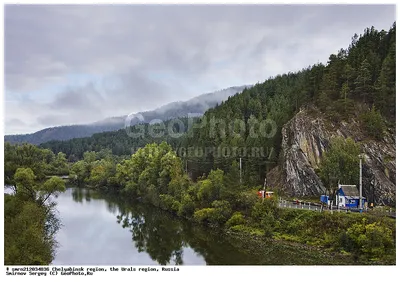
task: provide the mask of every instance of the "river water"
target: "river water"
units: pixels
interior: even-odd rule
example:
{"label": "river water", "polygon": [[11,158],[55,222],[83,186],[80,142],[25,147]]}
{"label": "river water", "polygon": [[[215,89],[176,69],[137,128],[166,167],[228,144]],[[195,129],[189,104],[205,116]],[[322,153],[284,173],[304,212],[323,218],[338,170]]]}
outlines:
{"label": "river water", "polygon": [[56,198],[58,215],[63,225],[55,237],[59,244],[53,265],[219,265],[250,265],[267,264],[271,265],[304,264],[335,264],[340,263],[318,253],[308,251],[291,246],[284,246],[283,244],[271,243],[271,247],[260,249],[245,242],[228,238],[208,228],[202,227],[177,218],[170,214],[155,207],[140,203],[128,204],[113,197],[103,195],[88,189],[76,188],[69,188]]}

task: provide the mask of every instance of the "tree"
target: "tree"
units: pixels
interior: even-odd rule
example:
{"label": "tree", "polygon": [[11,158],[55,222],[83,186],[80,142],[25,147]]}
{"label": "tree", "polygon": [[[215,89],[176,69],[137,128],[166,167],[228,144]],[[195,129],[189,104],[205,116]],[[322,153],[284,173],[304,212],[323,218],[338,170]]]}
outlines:
{"label": "tree", "polygon": [[54,174],[60,175],[64,175],[68,174],[69,170],[65,153],[59,152],[56,156],[53,162],[51,163],[52,169],[51,169]]}
{"label": "tree", "polygon": [[51,201],[51,196],[63,191],[65,191],[65,184],[62,179],[55,177],[45,180],[45,176],[51,169],[51,165],[55,160],[54,154],[50,151],[46,149],[40,149],[32,145],[25,144],[21,145],[5,145],[5,173],[6,183],[14,185],[15,195],[5,195],[5,212],[4,216],[5,230],[4,236],[5,240],[5,264],[27,265],[50,264],[54,257],[55,243],[54,235],[58,230],[60,226],[60,222],[54,212],[55,203]]}
{"label": "tree", "polygon": [[70,170],[69,177],[71,181],[79,186],[83,185],[84,183],[88,181],[90,173],[90,169],[85,161],[81,160],[73,164]]}
{"label": "tree", "polygon": [[341,96],[344,100],[344,112],[347,113],[347,105],[348,97],[347,99],[350,89],[348,83],[345,83],[342,85]]}
{"label": "tree", "polygon": [[389,53],[383,62],[377,84],[377,89],[378,95],[376,96],[375,103],[382,112],[386,116],[392,120],[394,120],[395,116],[396,82],[396,51],[395,40],[391,45]]}
{"label": "tree", "polygon": [[333,196],[336,190],[338,182],[349,184],[358,183],[359,172],[358,167],[360,148],[358,144],[350,138],[345,139],[342,137],[338,137],[331,140],[328,151],[323,154],[320,171],[320,176],[330,195]]}
{"label": "tree", "polygon": [[368,101],[371,96],[372,98],[372,85],[371,70],[370,72],[371,67],[367,59],[365,59],[362,63],[360,68],[358,72],[358,75],[355,82],[356,86],[356,93],[360,96],[362,97],[364,103]]}
{"label": "tree", "polygon": [[55,158],[53,153],[47,149],[41,149],[31,144],[13,145],[6,143],[4,148],[5,152],[4,165],[4,173],[5,183],[10,185],[14,185],[14,176],[18,168],[30,168],[33,172],[38,181],[44,180],[46,175],[51,167],[51,164]]}
{"label": "tree", "polygon": [[87,182],[91,185],[96,188],[104,188],[109,185],[110,186],[116,185],[117,181],[114,176],[116,171],[115,166],[115,165],[112,159],[107,157],[106,159],[103,159],[93,162],[91,166],[90,174],[87,180]]}
{"label": "tree", "polygon": [[361,115],[362,124],[364,129],[367,133],[370,136],[378,140],[380,140],[383,138],[383,134],[385,126],[384,121],[379,111],[376,110],[374,104],[372,108],[372,109],[366,112]]}
{"label": "tree", "polygon": [[241,189],[240,176],[240,169],[237,160],[233,161],[227,174],[225,174],[224,179],[224,185],[220,192],[221,198],[227,200],[232,203],[236,200]]}
{"label": "tree", "polygon": [[84,152],[83,157],[84,161],[89,164],[95,161],[96,159],[96,152],[92,151],[88,152]]}
{"label": "tree", "polygon": [[33,202],[23,200],[19,197],[5,194],[4,213],[4,263],[7,265],[46,265],[50,264],[54,256],[54,249],[55,243],[54,238],[48,236],[44,227],[44,223],[46,220],[46,212],[44,207],[40,206]]}
{"label": "tree", "polygon": [[45,206],[46,201],[48,200],[50,196],[65,191],[65,182],[58,177],[53,176],[42,184],[35,182],[36,178],[33,172],[30,168],[18,168],[15,174],[16,192],[17,195],[23,195],[24,197],[28,197],[28,199],[37,203],[41,206]]}

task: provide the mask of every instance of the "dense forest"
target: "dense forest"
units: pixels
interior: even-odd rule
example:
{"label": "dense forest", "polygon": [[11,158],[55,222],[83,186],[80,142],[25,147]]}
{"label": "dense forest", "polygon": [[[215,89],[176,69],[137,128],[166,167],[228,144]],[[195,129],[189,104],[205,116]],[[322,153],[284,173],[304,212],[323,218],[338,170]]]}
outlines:
{"label": "dense forest", "polygon": [[[368,135],[379,139],[386,123],[390,127],[395,121],[395,24],[388,32],[368,28],[362,36],[354,35],[351,44],[346,50],[342,49],[335,55],[330,56],[327,65],[318,64],[298,72],[279,75],[253,87],[245,90],[239,95],[231,97],[219,106],[206,112],[203,118],[206,122],[205,126],[199,129],[193,129],[193,137],[188,136],[185,142],[186,146],[263,148],[264,156],[244,155],[243,164],[244,178],[247,183],[258,184],[262,183],[268,169],[272,168],[278,159],[281,148],[281,130],[283,125],[297,113],[302,106],[311,104],[315,105],[333,121],[339,122],[354,115],[358,109],[356,105],[361,104],[366,110],[362,120]],[[234,160],[238,160],[238,156],[227,157],[210,154],[198,158],[192,168],[196,169],[198,174],[207,173],[213,168],[226,169]],[[264,135],[260,134],[256,137],[251,137],[251,128],[256,132],[262,132],[261,128],[263,120],[271,120],[276,127],[274,132],[267,128]],[[213,124],[209,121],[214,118],[222,120],[219,132],[211,136],[210,131]],[[246,125],[245,130],[235,130],[234,119],[241,121]]]}
{"label": "dense forest", "polygon": [[[216,226],[247,234],[310,244],[347,254],[352,254],[354,258],[393,263],[395,259],[395,220],[370,214],[322,213],[278,208],[277,197],[262,200],[257,197],[257,193],[262,187],[266,173],[280,162],[281,154],[282,128],[303,106],[312,105],[319,108],[332,122],[339,122],[344,119],[358,118],[368,138],[380,139],[386,128],[393,127],[395,122],[395,27],[395,23],[388,32],[367,28],[363,35],[354,35],[350,46],[329,57],[328,63],[311,66],[298,72],[279,75],[247,89],[206,112],[204,116],[195,120],[187,119],[161,124],[143,124],[114,132],[96,134],[91,137],[44,143],[40,148],[25,144],[16,146],[5,144],[5,182],[16,187],[16,197],[26,191],[54,191],[63,190],[59,183],[46,184],[46,175],[68,174],[71,182],[79,186],[88,186],[106,193],[115,193],[126,199],[143,201],[200,224]],[[323,181],[330,182],[331,173],[343,174],[342,167],[355,168],[360,148],[353,140],[338,138],[332,144],[330,150],[322,159],[321,172]],[[18,216],[25,216],[14,202],[8,199],[7,206],[12,212],[6,213],[6,225],[10,226]],[[10,235],[6,240],[6,253],[10,263],[14,253],[22,248],[16,243]],[[43,198],[38,199],[32,196],[24,199],[23,206],[31,203],[44,204]],[[350,168],[344,177],[355,178],[358,173]],[[38,262],[46,261],[48,257]]]}
{"label": "dense forest", "polygon": [[81,138],[76,138],[66,141],[51,141],[41,144],[40,147],[56,152],[63,152],[66,156],[69,162],[73,162],[82,159],[85,152],[92,151],[99,152],[102,150],[110,150],[113,155],[120,156],[129,156],[139,148],[143,147],[147,144],[153,142],[160,143],[164,141],[176,148],[180,145],[188,128],[197,121],[198,117],[189,118],[185,117],[167,120],[161,123],[151,124],[145,123],[139,124],[116,131],[93,134],[91,137]]}
{"label": "dense forest", "polygon": [[[86,152],[83,159],[73,164],[70,170],[70,180],[77,185],[90,187],[103,193],[110,193],[118,195],[129,202],[140,201],[157,207],[201,225],[211,226],[246,236],[257,236],[270,239],[285,240],[317,246],[350,255],[356,260],[384,263],[392,263],[395,255],[395,220],[371,213],[366,214],[317,212],[305,210],[282,209],[278,207],[278,199],[279,191],[275,190],[276,196],[262,200],[256,195],[261,186],[253,186],[240,182],[239,164],[235,161],[227,172],[220,169],[211,170],[208,176],[204,176],[193,182],[184,171],[182,160],[166,142],[148,144],[139,150],[128,159],[119,160],[111,154],[101,155],[105,153]],[[339,148],[349,147],[350,158],[353,158],[354,144],[351,140],[337,139],[332,153],[325,161],[331,162]]]}
{"label": "dense forest", "polygon": [[[262,184],[267,172],[278,164],[281,147],[281,127],[296,114],[303,105],[312,105],[317,107],[331,120],[336,122],[353,117],[360,119],[366,134],[372,138],[380,139],[385,128],[395,126],[395,77],[396,23],[387,31],[378,31],[374,27],[368,28],[360,35],[355,34],[348,48],[339,50],[337,54],[332,54],[327,64],[317,64],[297,72],[278,75],[252,87],[244,89],[240,94],[230,97],[219,105],[207,111],[202,118],[194,122],[190,128],[185,127],[186,134],[178,138],[171,137],[167,130],[155,138],[149,135],[146,128],[146,135],[139,138],[132,138],[123,130],[113,132],[96,134],[87,138],[79,138],[67,141],[54,141],[42,144],[41,147],[57,152],[64,152],[71,162],[82,158],[85,151],[98,151],[111,148],[113,155],[128,156],[138,148],[150,142],[168,142],[184,160],[185,164],[193,180],[218,168],[227,171],[234,161],[239,162],[241,157],[243,172],[243,181],[252,185]],[[242,149],[232,153],[232,148]],[[187,127],[187,120],[183,119]],[[224,152],[224,148],[229,150]]]}

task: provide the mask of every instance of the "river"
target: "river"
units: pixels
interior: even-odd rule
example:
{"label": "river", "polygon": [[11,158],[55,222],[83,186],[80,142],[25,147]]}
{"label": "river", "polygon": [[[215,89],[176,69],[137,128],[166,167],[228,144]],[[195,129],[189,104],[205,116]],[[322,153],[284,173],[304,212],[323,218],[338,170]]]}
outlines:
{"label": "river", "polygon": [[155,207],[140,203],[128,204],[114,197],[104,195],[91,190],[79,188],[69,188],[56,198],[58,215],[63,225],[55,237],[59,244],[53,265],[252,265],[267,264],[272,265],[303,264],[336,264],[340,262],[322,254],[293,246],[279,243],[271,243],[270,247],[261,249],[242,240],[232,239],[220,234],[209,228],[199,226],[178,218]]}

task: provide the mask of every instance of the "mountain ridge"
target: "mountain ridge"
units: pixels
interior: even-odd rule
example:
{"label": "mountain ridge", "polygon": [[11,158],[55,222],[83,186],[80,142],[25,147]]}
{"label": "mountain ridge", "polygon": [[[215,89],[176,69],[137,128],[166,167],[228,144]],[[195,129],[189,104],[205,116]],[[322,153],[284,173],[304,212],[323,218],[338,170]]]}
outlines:
{"label": "mountain ridge", "polygon": [[[103,132],[114,131],[124,128],[127,115],[123,116],[115,116],[87,124],[79,124],[63,125],[45,128],[32,133],[24,134],[5,135],[4,141],[12,143],[23,143],[25,142],[37,145],[43,143],[54,140],[61,141],[69,140],[75,138],[89,137],[94,134]],[[172,102],[152,110],[134,113],[140,115],[144,118],[144,122],[149,122],[155,119],[167,120],[173,118],[181,117],[191,113],[198,114],[202,114],[210,108],[236,94],[251,86],[252,85],[245,85],[241,86],[234,86],[213,92],[205,93],[185,101],[178,101]],[[138,121],[131,122],[130,125],[138,124]]]}

